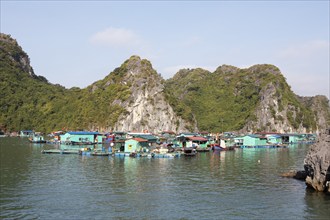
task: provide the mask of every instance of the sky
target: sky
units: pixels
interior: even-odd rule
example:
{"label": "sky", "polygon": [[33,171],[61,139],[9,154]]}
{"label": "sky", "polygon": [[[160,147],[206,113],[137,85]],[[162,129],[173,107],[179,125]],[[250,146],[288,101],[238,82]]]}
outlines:
{"label": "sky", "polygon": [[10,34],[28,55],[35,74],[45,76],[51,84],[59,84],[67,88],[76,87],[84,88],[96,81],[101,80],[134,54],[150,61],[154,69],[165,79],[171,78],[179,69],[200,67],[212,72],[218,67],[224,64],[244,68],[257,64],[273,64],[279,68],[294,92],[301,96],[330,95],[330,76],[329,15],[330,1],[172,1],[39,1],[29,1],[1,0],[1,33]]}

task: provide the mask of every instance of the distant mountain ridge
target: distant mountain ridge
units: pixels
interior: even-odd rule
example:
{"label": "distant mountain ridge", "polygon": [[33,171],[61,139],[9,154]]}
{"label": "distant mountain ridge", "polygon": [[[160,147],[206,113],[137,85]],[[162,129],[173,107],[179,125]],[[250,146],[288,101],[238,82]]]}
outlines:
{"label": "distant mountain ridge", "polygon": [[75,87],[66,90],[63,86],[50,84],[45,77],[36,75],[30,65],[28,56],[10,35],[0,34],[0,84],[1,88],[0,97],[0,129],[8,131],[31,129],[47,132],[64,129],[68,130],[131,131],[142,131],[157,132],[165,130],[170,130],[178,132],[189,131],[208,131],[212,132],[235,131],[316,132],[325,128],[330,125],[330,112],[329,101],[325,96],[305,97],[299,97],[292,92],[284,77],[278,68],[270,64],[256,65],[246,69],[241,69],[227,65],[223,65],[212,72],[200,68],[192,69],[183,69],[177,72],[171,79],[165,80],[154,70],[150,62],[137,56],[132,56],[103,79],[98,81],[83,89]]}

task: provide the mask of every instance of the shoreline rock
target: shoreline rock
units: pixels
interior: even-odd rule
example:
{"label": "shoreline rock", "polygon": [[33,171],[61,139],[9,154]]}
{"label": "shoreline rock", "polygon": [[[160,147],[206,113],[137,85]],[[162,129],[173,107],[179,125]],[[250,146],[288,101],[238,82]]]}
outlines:
{"label": "shoreline rock", "polygon": [[291,171],[281,174],[282,177],[293,178],[298,180],[305,181],[307,176],[307,173],[304,171]]}
{"label": "shoreline rock", "polygon": [[304,161],[304,169],[307,176],[305,181],[307,186],[312,188],[318,191],[323,192],[330,193],[330,127],[324,132],[319,135],[317,143],[313,144],[307,154]]}

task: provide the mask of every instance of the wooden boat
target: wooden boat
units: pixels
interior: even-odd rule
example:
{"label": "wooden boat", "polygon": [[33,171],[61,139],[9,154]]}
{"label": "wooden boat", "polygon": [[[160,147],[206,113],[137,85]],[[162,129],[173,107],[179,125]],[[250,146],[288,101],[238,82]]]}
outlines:
{"label": "wooden boat", "polygon": [[183,154],[186,156],[195,156],[197,153],[196,149],[191,147],[187,147],[183,149]]}
{"label": "wooden boat", "polygon": [[107,156],[111,155],[111,153],[102,151],[93,151],[92,153],[91,151],[91,156]]}
{"label": "wooden boat", "polygon": [[216,151],[223,151],[234,150],[235,148],[234,143],[232,139],[220,139],[220,143],[221,144],[217,143],[211,145],[211,150]]}
{"label": "wooden boat", "polygon": [[211,150],[214,151],[221,151],[226,150],[218,144],[212,144],[211,146]]}
{"label": "wooden boat", "polygon": [[153,158],[176,158],[180,157],[181,154],[177,152],[178,153],[152,153],[148,155],[148,157]]}

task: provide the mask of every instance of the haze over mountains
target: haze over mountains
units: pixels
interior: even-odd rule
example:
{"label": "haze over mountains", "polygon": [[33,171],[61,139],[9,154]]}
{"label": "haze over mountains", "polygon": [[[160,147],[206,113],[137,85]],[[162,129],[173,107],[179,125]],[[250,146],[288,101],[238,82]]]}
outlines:
{"label": "haze over mountains", "polygon": [[326,96],[300,97],[293,93],[285,78],[277,67],[269,64],[255,65],[245,69],[241,69],[228,65],[219,66],[213,73],[200,68],[179,70],[172,78],[165,80],[154,70],[150,61],[142,59],[138,56],[132,56],[103,79],[97,81],[85,88],[81,89],[76,87],[67,89],[60,85],[52,85],[44,76],[37,76],[30,65],[28,56],[14,39],[9,35],[1,34],[0,41],[0,84],[1,88],[0,97],[0,129],[7,131],[15,131],[25,129],[31,129],[47,132],[64,129],[69,130],[130,131],[134,130],[155,132],[170,130],[178,132],[189,131],[208,131],[212,132],[235,131],[248,132],[259,131],[294,132],[317,132],[329,126],[330,122],[330,112],[329,101]]}

